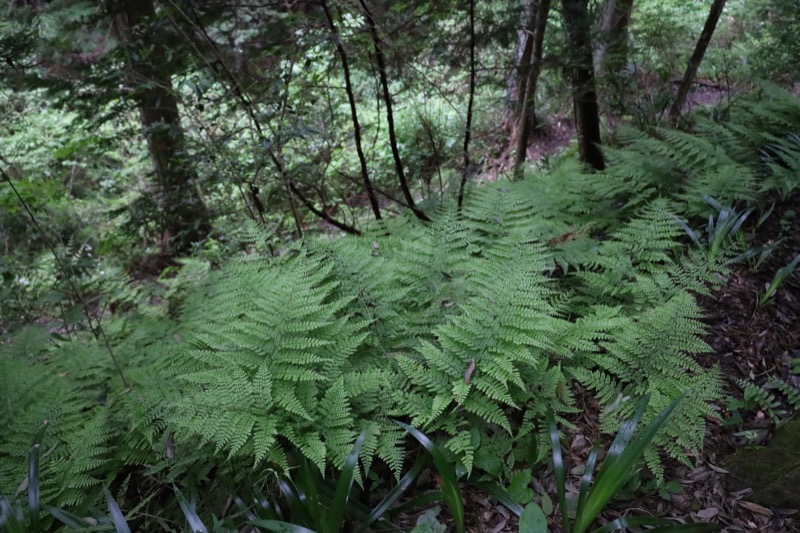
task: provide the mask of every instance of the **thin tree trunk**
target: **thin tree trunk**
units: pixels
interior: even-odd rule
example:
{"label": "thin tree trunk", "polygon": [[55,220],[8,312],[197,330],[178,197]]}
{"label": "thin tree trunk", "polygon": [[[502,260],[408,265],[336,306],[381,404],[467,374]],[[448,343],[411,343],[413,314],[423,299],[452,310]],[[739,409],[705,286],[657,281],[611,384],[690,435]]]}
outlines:
{"label": "thin tree trunk", "polygon": [[417,207],[410,190],[404,171],[397,143],[392,106],[392,100],[389,88],[382,41],[379,35],[375,18],[364,0],[359,0],[367,21],[368,31],[373,42],[380,81],[382,87],[387,119],[391,149],[402,192],[409,207],[419,219],[429,221],[430,219],[424,212]]}
{"label": "thin tree trunk", "polygon": [[531,62],[527,74],[527,78],[524,83],[525,88],[518,120],[516,151],[514,165],[514,175],[518,176],[526,159],[530,134],[536,123],[529,117],[535,117],[535,98],[538,79],[542,67],[543,47],[544,37],[551,4],[551,0],[538,0],[536,8],[534,32],[531,38],[532,44]]}
{"label": "thin tree trunk", "polygon": [[[211,230],[210,217],[196,186],[197,174],[190,166],[185,151],[185,140],[180,121],[177,100],[173,91],[170,73],[166,69],[166,54],[162,41],[156,38],[134,37],[132,30],[138,27],[144,31],[149,23],[155,18],[155,9],[152,0],[128,0],[112,11],[118,14],[115,21],[117,31],[126,45],[132,49],[128,61],[132,81],[136,87],[134,95],[140,110],[140,119],[147,139],[149,153],[158,188],[158,205],[161,211],[162,251],[171,256],[184,254],[190,251],[193,244],[205,238]],[[146,42],[148,46],[140,47],[138,42]]]}
{"label": "thin tree trunk", "polygon": [[321,0],[321,4],[328,22],[342,65],[345,82],[345,87],[350,107],[354,133],[354,139],[361,169],[362,178],[367,195],[376,220],[381,220],[381,214],[378,201],[369,176],[366,159],[362,146],[361,129],[357,112],[357,107],[351,80],[349,64],[347,53],[342,43],[341,38],[330,11],[328,7],[327,0]]}
{"label": "thin tree trunk", "polygon": [[694,51],[688,63],[687,68],[676,96],[669,113],[669,121],[672,126],[677,125],[684,107],[690,90],[694,82],[698,70],[725,6],[726,0],[714,0],[708,17],[699,38]]}
{"label": "thin tree trunk", "polygon": [[573,94],[573,104],[580,156],[581,160],[596,170],[603,170],[606,166],[599,146],[601,142],[599,112],[594,73],[590,30],[591,30],[587,6],[588,0],[562,0],[562,10],[568,41],[568,47],[571,52],[570,65]]}
{"label": "thin tree trunk", "polygon": [[470,42],[470,68],[469,95],[463,148],[464,166],[457,202],[458,210],[462,208],[466,184],[470,171],[470,165],[469,146],[471,138],[474,100],[476,81],[476,60],[475,51],[476,47],[475,30],[475,0],[469,0],[469,20]]}

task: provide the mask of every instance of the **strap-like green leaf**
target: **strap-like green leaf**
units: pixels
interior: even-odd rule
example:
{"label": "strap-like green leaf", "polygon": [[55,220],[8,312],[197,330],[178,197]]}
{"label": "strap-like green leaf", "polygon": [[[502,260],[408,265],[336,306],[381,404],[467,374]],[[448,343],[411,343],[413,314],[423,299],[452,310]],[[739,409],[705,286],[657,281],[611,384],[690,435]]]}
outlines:
{"label": "strap-like green leaf", "polygon": [[593,477],[599,450],[599,440],[594,444],[584,467],[584,472],[582,476],[577,507],[576,508],[576,516],[580,515],[584,506],[589,493],[589,489]]}
{"label": "strap-like green leaf", "polygon": [[340,531],[346,508],[354,480],[354,474],[358,464],[358,460],[366,437],[366,429],[357,438],[352,450],[346,460],[336,486],[328,516],[326,528],[326,533],[336,533]]}
{"label": "strap-like green leaf", "polygon": [[55,507],[44,505],[42,508],[48,513],[69,528],[75,530],[80,530],[92,527],[91,525],[82,518],[76,515]]}
{"label": "strap-like green leaf", "polygon": [[511,496],[506,489],[494,483],[481,481],[470,481],[469,484],[481,490],[497,500],[502,504],[510,511],[517,516],[521,516],[524,510],[522,506],[517,503]]}
{"label": "strap-like green leaf", "polygon": [[417,429],[409,425],[399,421],[394,421],[411,434],[432,456],[441,480],[441,487],[444,499],[453,517],[457,533],[463,533],[465,528],[464,521],[464,510],[463,501],[458,482],[455,467],[447,459],[442,450],[423,433]]}
{"label": "strap-like green leaf", "polygon": [[366,520],[362,523],[357,532],[361,532],[381,517],[403,494],[419,475],[427,462],[425,456],[419,458],[412,468],[388,494],[384,497],[380,503],[373,508]]}
{"label": "strap-like green leaf", "polygon": [[582,533],[587,530],[590,525],[623,483],[628,472],[634,467],[646,448],[666,422],[681,400],[685,397],[685,393],[666,408],[644,429],[637,439],[630,441],[631,436],[649,398],[644,397],[640,402],[631,424],[625,423],[619,433],[626,433],[622,439],[615,439],[597,478],[594,488],[588,497],[582,513],[575,518],[574,533]]}
{"label": "strap-like green leaf", "polygon": [[552,452],[554,471],[556,479],[557,494],[562,521],[562,526],[564,533],[570,533],[571,529],[570,525],[570,521],[566,499],[565,476],[565,469],[559,437],[558,430],[556,426],[555,417],[552,409],[548,409],[547,416]]}
{"label": "strap-like green leaf", "polygon": [[40,443],[36,442],[32,447],[29,453],[28,484],[27,488],[30,523],[30,532],[37,533],[40,529],[40,522],[39,518],[40,506],[39,462],[40,452]]}
{"label": "strap-like green leaf", "polygon": [[176,486],[172,486],[182,511],[193,533],[207,533],[207,528],[198,515],[195,508],[196,506],[187,501],[187,500],[180,490]]}
{"label": "strap-like green leaf", "polygon": [[116,529],[117,533],[132,533],[119,506],[107,488],[104,488],[104,492],[111,517],[111,519]]}
{"label": "strap-like green leaf", "polygon": [[316,533],[315,531],[298,525],[287,522],[272,520],[255,520],[248,523],[255,526],[263,528],[276,533]]}

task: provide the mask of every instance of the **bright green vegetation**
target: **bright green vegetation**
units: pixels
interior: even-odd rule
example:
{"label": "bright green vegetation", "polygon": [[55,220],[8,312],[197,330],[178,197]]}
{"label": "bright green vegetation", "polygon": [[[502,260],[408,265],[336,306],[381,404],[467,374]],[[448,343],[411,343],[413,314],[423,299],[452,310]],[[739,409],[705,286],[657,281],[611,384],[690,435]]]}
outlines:
{"label": "bright green vegetation", "polygon": [[[674,96],[709,9],[691,0],[635,1],[306,1],[279,3],[61,0],[0,5],[0,531],[94,530],[313,531],[393,530],[399,512],[420,512],[416,532],[469,529],[462,488],[483,491],[521,518],[521,530],[539,532],[548,520],[576,533],[669,523],[632,517],[601,526],[596,520],[620,489],[676,493],[666,464],[692,464],[702,448],[708,423],[725,404],[735,425],[747,410],[759,409],[777,423],[800,404],[799,390],[773,377],[762,385],[739,380],[743,399],[724,397],[731,381],[711,359],[699,298],[724,285],[734,264],[758,270],[793,230],[791,203],[800,185],[800,100],[790,91],[800,71],[792,0],[729,0],[685,102]],[[564,495],[566,470],[557,428],[569,434],[584,409],[601,427],[576,502]],[[798,270],[798,257],[775,268],[757,299],[759,310],[775,308]],[[767,244],[751,244],[752,232],[775,216],[783,233]],[[532,479],[555,474],[560,493],[534,495]],[[525,148],[542,143],[544,156],[527,164]],[[595,475],[601,440],[616,435]],[[633,5],[624,25],[608,16]],[[580,143],[557,143],[576,126]],[[585,99],[592,92],[595,105],[569,116]],[[703,523],[681,531],[706,531]]]}

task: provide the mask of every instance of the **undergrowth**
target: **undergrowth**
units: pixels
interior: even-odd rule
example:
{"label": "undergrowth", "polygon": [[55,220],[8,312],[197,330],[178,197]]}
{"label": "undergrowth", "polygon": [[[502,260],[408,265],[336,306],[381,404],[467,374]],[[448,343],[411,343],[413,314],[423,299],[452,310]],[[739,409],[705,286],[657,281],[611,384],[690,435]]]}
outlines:
{"label": "undergrowth", "polygon": [[[696,116],[693,132],[623,130],[617,148],[608,148],[609,170],[601,174],[587,174],[569,159],[516,183],[492,183],[471,191],[461,212],[453,202],[443,202],[428,225],[402,218],[377,223],[361,237],[313,240],[291,246],[276,256],[241,255],[214,271],[194,265],[182,286],[173,281],[171,306],[145,307],[108,320],[108,344],[84,331],[64,340],[32,325],[0,347],[0,425],[5,428],[0,448],[0,492],[12,495],[25,478],[26,457],[33,438],[46,420],[48,430],[42,444],[42,501],[79,511],[100,501],[108,485],[145,528],[166,519],[161,495],[175,481],[204,491],[205,514],[224,507],[226,499],[252,486],[265,486],[306,459],[324,473],[342,469],[359,434],[364,436],[355,482],[365,485],[371,471],[389,473],[399,480],[408,464],[409,441],[397,418],[437,438],[469,476],[503,478],[549,455],[548,410],[563,423],[586,406],[575,399],[587,390],[596,400],[604,432],[614,433],[634,413],[637,397],[651,397],[642,419],[647,423],[685,392],[687,396],[645,453],[648,468],[661,480],[664,456],[688,463],[702,445],[706,418],[717,416],[711,405],[723,394],[719,368],[701,368],[694,356],[708,351],[696,295],[724,282],[727,262],[742,252],[742,240],[732,238],[708,247],[687,238],[685,228],[700,228],[715,209],[704,197],[724,206],[762,208],[766,192],[788,196],[798,184],[800,104],[788,94],[768,87],[722,116]],[[108,351],[120,362],[121,375]]]}

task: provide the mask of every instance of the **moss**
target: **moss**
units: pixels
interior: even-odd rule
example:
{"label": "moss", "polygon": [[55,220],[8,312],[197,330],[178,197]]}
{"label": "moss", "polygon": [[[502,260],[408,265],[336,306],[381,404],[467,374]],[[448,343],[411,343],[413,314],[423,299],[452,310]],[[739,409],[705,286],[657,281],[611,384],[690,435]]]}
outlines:
{"label": "moss", "polygon": [[743,449],[732,458],[728,466],[731,473],[731,482],[737,488],[745,488],[749,487],[753,489],[752,500],[763,505],[787,508],[800,508],[800,493],[797,489],[800,485],[800,418],[796,418],[779,427],[769,445],[765,447],[754,447]]}

